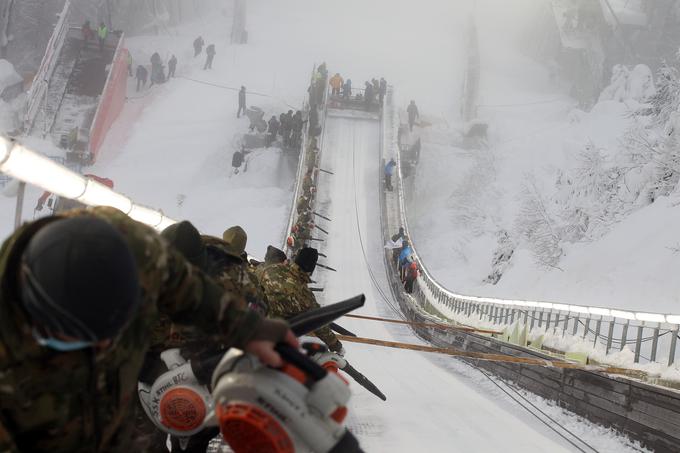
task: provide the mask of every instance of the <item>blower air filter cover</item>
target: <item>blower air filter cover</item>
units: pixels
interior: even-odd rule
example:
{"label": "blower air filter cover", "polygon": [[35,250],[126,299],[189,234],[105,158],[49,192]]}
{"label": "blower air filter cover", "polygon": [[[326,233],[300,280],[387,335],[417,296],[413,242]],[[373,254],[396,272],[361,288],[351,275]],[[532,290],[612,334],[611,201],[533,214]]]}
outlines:
{"label": "blower air filter cover", "polygon": [[205,402],[199,394],[187,387],[177,387],[170,390],[163,395],[159,405],[161,421],[166,427],[179,432],[185,432],[190,435],[191,432],[201,428],[207,412]]}
{"label": "blower air filter cover", "polygon": [[295,453],[295,447],[287,432],[275,418],[264,410],[251,404],[240,402],[232,402],[224,404],[217,405],[216,413],[219,423],[222,436],[235,453],[263,452],[272,453]]}

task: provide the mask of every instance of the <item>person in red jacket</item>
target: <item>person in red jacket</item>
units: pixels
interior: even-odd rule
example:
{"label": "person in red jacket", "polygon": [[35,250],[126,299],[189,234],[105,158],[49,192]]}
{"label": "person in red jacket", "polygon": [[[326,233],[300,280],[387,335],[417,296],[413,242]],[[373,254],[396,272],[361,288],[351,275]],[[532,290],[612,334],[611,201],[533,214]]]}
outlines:
{"label": "person in red jacket", "polygon": [[414,283],[419,275],[417,263],[413,261],[408,268],[406,274],[404,286],[405,291],[410,294],[413,292]]}

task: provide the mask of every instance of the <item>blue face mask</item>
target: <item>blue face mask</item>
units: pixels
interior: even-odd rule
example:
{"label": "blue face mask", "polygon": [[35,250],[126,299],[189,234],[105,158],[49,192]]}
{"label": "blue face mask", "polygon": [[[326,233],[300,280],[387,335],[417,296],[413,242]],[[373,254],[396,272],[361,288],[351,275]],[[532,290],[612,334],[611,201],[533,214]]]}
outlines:
{"label": "blue face mask", "polygon": [[34,328],[33,332],[33,336],[39,345],[45,347],[61,352],[69,352],[89,348],[93,346],[93,342],[79,341],[65,341],[52,338],[43,338]]}

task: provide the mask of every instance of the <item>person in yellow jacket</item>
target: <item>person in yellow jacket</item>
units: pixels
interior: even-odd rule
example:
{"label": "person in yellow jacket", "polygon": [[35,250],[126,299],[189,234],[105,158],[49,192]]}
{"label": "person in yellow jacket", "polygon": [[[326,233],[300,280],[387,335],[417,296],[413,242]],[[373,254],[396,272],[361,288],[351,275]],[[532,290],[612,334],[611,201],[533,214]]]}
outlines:
{"label": "person in yellow jacket", "polygon": [[100,25],[97,30],[97,34],[99,42],[100,50],[101,51],[103,51],[106,40],[108,36],[108,29],[105,23],[101,21]]}
{"label": "person in yellow jacket", "polygon": [[341,77],[339,73],[336,73],[329,81],[329,85],[331,86],[332,90],[332,95],[337,96],[335,95],[340,96],[340,91],[344,83],[344,81],[342,77]]}

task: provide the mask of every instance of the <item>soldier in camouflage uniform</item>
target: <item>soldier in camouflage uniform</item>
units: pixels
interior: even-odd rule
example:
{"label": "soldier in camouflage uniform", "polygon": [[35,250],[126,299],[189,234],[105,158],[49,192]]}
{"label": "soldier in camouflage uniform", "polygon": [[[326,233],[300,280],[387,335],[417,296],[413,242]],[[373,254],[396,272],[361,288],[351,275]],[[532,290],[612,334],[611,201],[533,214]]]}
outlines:
{"label": "soldier in camouflage uniform", "polygon": [[[24,225],[2,244],[0,255],[0,452],[129,452],[132,447],[142,452],[146,446],[134,445],[131,433],[135,420],[134,414],[138,375],[147,351],[152,344],[162,344],[169,333],[160,327],[174,321],[194,324],[202,329],[206,336],[251,352],[272,366],[280,366],[281,360],[273,350],[274,343],[283,339],[294,345],[296,341],[287,326],[273,324],[239,305],[240,295],[216,284],[172,249],[150,228],[134,221],[113,208],[97,208],[90,210],[75,210]],[[133,287],[133,296],[124,297],[118,287]]]}
{"label": "soldier in camouflage uniform", "polygon": [[[288,264],[281,263],[264,265],[258,272],[261,277],[261,281],[269,302],[269,316],[287,319],[312,309],[320,307],[314,296],[313,292],[307,286],[311,281],[310,276],[315,268],[318,257],[318,250],[311,248],[303,248],[298,252],[294,263]],[[330,328],[326,326],[313,333],[328,346],[331,351],[338,352],[343,352],[342,345]]]}
{"label": "soldier in camouflage uniform", "polygon": [[188,260],[217,281],[226,285],[235,285],[239,293],[243,295],[248,308],[254,309],[265,316],[267,307],[265,294],[253,269],[247,261],[247,255],[245,248],[247,241],[247,236],[244,230],[238,226],[232,227],[224,232],[223,237],[227,237],[229,241],[208,235],[201,235],[189,221],[182,221],[167,228],[160,234]]}
{"label": "soldier in camouflage uniform", "polygon": [[297,214],[299,215],[306,211],[310,210],[309,199],[303,195],[302,195],[297,199],[296,210]]}
{"label": "soldier in camouflage uniform", "polygon": [[308,170],[308,171],[303,178],[302,185],[303,193],[306,198],[310,199],[312,192],[313,186],[314,188],[313,172],[312,170]]}
{"label": "soldier in camouflage uniform", "polygon": [[239,226],[234,226],[224,231],[222,240],[204,235],[203,239],[208,249],[209,256],[213,256],[216,252],[222,255],[219,280],[226,278],[235,283],[245,298],[249,308],[254,310],[261,314],[266,315],[268,307],[266,296],[253,267],[249,264],[245,248],[247,243],[247,233]]}
{"label": "soldier in camouflage uniform", "polygon": [[[188,221],[182,221],[165,229],[161,235],[189,261],[202,270],[218,283],[230,288],[234,287],[245,299],[245,307],[254,310],[266,317],[267,305],[264,293],[254,272],[242,257],[248,255],[244,252],[248,237],[241,227],[231,227],[223,235],[229,242],[213,236],[203,235]],[[226,349],[226,345],[209,340],[198,327],[182,325],[173,323],[171,337],[167,340],[162,349],[180,348],[185,359],[192,360],[213,356]],[[167,370],[165,365],[160,358],[160,351],[154,351],[146,357],[142,380],[150,385],[163,373]],[[165,437],[145,415],[138,422],[137,436],[147,436],[159,450],[163,449]],[[193,436],[184,451],[188,453],[205,451],[210,440],[220,433],[218,428],[208,428]]]}

